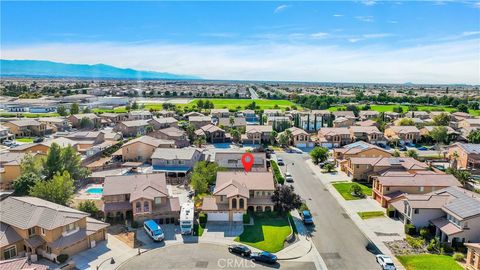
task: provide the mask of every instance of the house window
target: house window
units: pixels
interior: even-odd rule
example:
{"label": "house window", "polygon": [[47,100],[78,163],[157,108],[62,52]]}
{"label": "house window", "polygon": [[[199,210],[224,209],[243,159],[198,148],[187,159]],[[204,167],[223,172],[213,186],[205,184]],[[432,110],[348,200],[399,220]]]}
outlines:
{"label": "house window", "polygon": [[184,165],[185,163],[185,161],[183,160],[178,160],[178,164],[180,165]]}
{"label": "house window", "polygon": [[50,254],[51,253],[52,253],[51,247],[47,246],[46,251],[46,252]]}
{"label": "house window", "polygon": [[386,187],[386,191],[390,191],[390,187]]}
{"label": "house window", "polygon": [[44,228],[41,228],[41,233],[44,237],[46,234],[46,232]]}
{"label": "house window", "polygon": [[146,201],[144,203],[144,212],[149,212],[149,203],[150,202]]}
{"label": "house window", "polygon": [[156,205],[160,205],[161,203],[161,197],[155,197],[154,201]]}
{"label": "house window", "polygon": [[242,208],[243,210],[244,206],[244,199],[239,199],[239,208]]}
{"label": "house window", "polygon": [[9,247],[4,250],[4,256],[5,260],[15,257],[17,254],[16,246],[15,245],[10,247]]}
{"label": "house window", "polygon": [[29,237],[31,237],[35,235],[35,228],[33,227],[28,229],[28,233]]}
{"label": "house window", "polygon": [[414,209],[414,214],[419,214],[419,209]]}
{"label": "house window", "polygon": [[71,223],[65,226],[66,227],[66,231],[69,232],[75,229],[75,223]]}
{"label": "house window", "polygon": [[136,212],[141,212],[141,203],[140,202],[136,202]]}
{"label": "house window", "polygon": [[421,192],[424,192],[424,187],[422,186],[417,189]]}
{"label": "house window", "polygon": [[171,160],[167,160],[167,165],[171,165],[175,163]]}
{"label": "house window", "polygon": [[234,197],[232,200],[232,208],[237,208],[237,201]]}

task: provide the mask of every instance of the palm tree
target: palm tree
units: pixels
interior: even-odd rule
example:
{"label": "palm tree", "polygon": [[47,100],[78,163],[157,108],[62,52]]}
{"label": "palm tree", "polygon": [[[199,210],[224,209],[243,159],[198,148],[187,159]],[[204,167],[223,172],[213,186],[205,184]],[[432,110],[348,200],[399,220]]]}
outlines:
{"label": "palm tree", "polygon": [[454,175],[461,184],[465,187],[468,186],[466,185],[472,181],[471,177],[471,173],[467,171],[463,170],[456,170],[456,172]]}
{"label": "palm tree", "polygon": [[278,135],[278,134],[274,129],[270,134],[270,141],[273,145],[274,144]]}
{"label": "palm tree", "polygon": [[201,146],[205,144],[206,144],[206,140],[204,136],[199,136],[195,139],[194,144],[199,148],[203,147]]}
{"label": "palm tree", "polygon": [[241,133],[236,129],[232,129],[230,132],[231,135],[234,142],[237,143],[240,141],[241,137]]}
{"label": "palm tree", "polygon": [[412,149],[409,150],[404,154],[408,157],[415,158],[413,159],[418,159],[419,156],[418,155],[417,151]]}
{"label": "palm tree", "polygon": [[286,129],[284,133],[286,136],[288,140],[288,144],[290,144],[293,139],[293,135],[291,131],[292,130]]}
{"label": "palm tree", "polygon": [[458,164],[457,160],[459,156],[457,152],[458,151],[454,151],[454,152],[451,156],[451,167],[455,169],[457,169]]}

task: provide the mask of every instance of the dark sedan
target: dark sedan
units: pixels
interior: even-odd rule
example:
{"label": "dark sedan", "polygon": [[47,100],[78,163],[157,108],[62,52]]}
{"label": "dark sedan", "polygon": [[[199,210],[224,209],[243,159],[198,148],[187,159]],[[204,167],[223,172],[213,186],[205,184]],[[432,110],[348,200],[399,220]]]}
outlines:
{"label": "dark sedan", "polygon": [[250,257],[253,261],[262,262],[270,264],[275,264],[277,260],[277,256],[265,251],[261,252],[256,252],[251,254]]}
{"label": "dark sedan", "polygon": [[251,250],[247,247],[243,245],[230,245],[228,248],[229,252],[241,255],[245,257],[249,257],[251,254]]}

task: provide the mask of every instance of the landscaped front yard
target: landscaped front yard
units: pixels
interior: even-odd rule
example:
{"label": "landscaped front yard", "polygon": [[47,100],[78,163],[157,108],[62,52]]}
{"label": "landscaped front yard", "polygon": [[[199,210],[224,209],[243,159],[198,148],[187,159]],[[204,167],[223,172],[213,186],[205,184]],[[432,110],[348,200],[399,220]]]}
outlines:
{"label": "landscaped front yard", "polygon": [[462,270],[462,267],[450,256],[443,255],[425,254],[415,255],[397,256],[400,262],[404,265],[407,270]]}
{"label": "landscaped front yard", "polygon": [[269,213],[256,213],[253,215],[254,225],[244,225],[244,230],[242,234],[234,239],[235,241],[240,242],[265,251],[272,252],[277,252],[283,249],[285,240],[290,234],[292,230],[289,224],[287,215],[279,215],[275,212],[271,212]]}
{"label": "landscaped front yard", "polygon": [[342,196],[345,200],[355,200],[362,199],[361,197],[357,197],[352,195],[350,190],[353,185],[358,184],[361,188],[362,192],[367,196],[371,196],[372,192],[371,188],[361,184],[350,182],[337,182],[339,183],[334,183],[332,184],[335,188]]}
{"label": "landscaped front yard", "polygon": [[386,214],[382,211],[369,211],[365,212],[358,212],[358,215],[363,219],[369,219],[373,218],[384,217],[385,215]]}

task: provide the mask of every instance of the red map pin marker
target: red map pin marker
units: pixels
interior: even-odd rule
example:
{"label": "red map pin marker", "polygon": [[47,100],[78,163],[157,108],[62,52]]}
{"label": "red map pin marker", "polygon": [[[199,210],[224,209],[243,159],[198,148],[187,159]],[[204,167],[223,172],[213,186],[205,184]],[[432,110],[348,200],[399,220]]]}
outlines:
{"label": "red map pin marker", "polygon": [[254,162],[254,158],[252,154],[250,153],[244,153],[241,160],[244,168],[246,172],[248,172],[250,171],[252,167]]}

